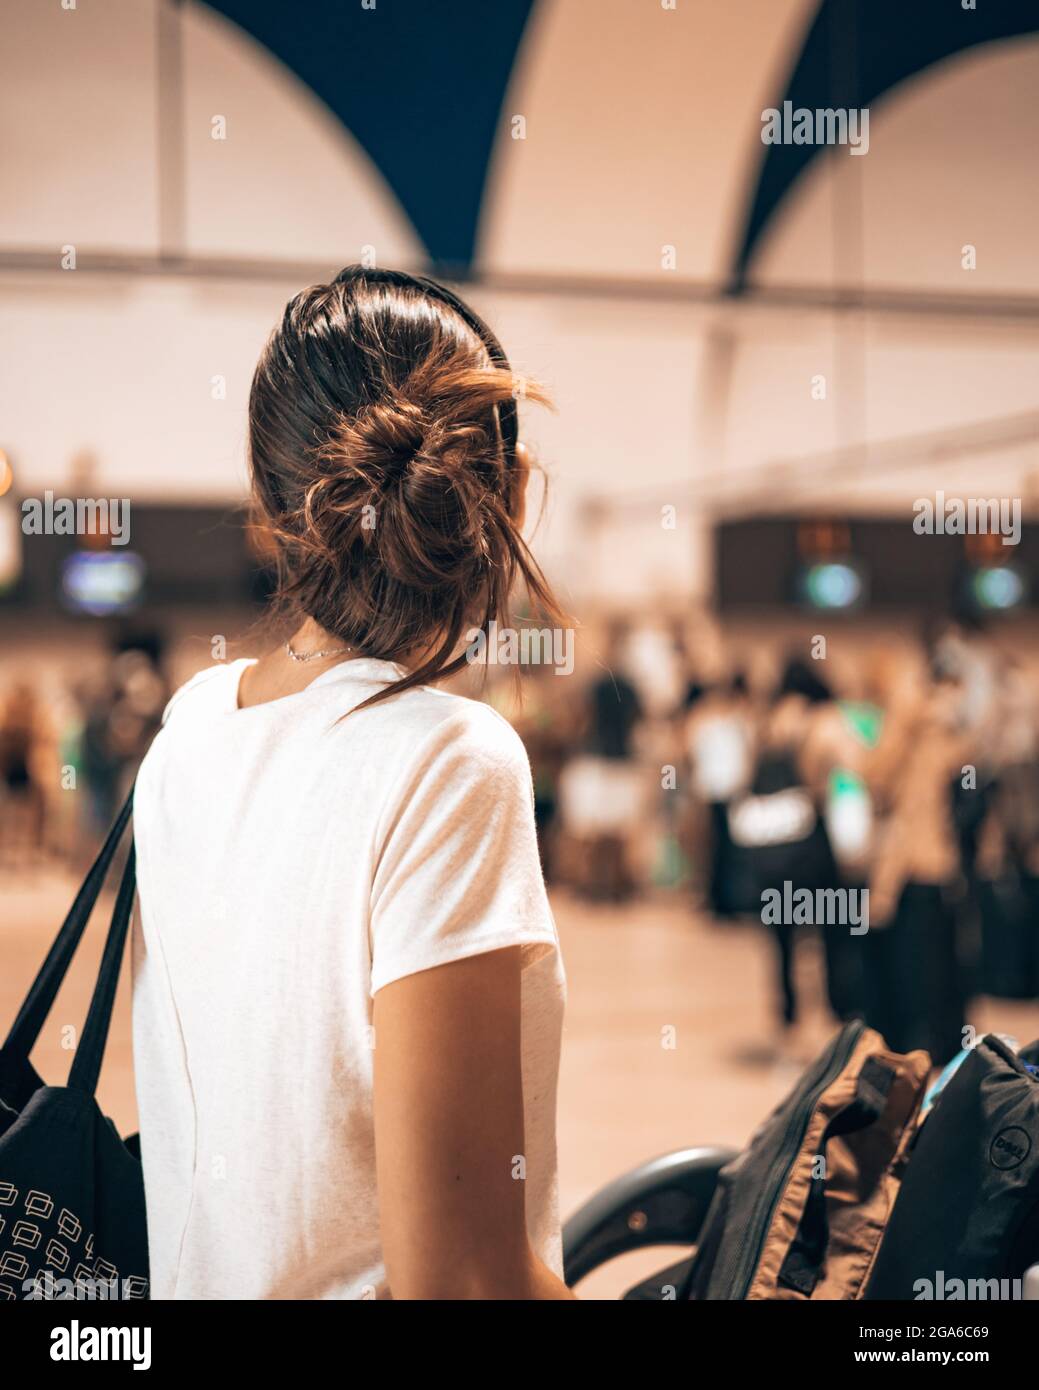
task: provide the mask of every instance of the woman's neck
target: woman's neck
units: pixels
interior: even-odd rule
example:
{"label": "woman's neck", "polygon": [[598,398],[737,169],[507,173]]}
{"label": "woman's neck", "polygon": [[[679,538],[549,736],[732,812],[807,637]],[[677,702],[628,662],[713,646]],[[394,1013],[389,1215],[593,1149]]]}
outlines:
{"label": "woman's neck", "polygon": [[297,664],[317,665],[328,664],[358,655],[356,648],[331,634],[312,618],[307,615],[286,644],[296,656]]}
{"label": "woman's neck", "polygon": [[311,618],[306,617],[288,640],[269,652],[244,671],[239,686],[239,707],[246,707],[267,702],[300,692],[319,676],[341,663],[355,658],[358,653],[353,647],[334,637]]}

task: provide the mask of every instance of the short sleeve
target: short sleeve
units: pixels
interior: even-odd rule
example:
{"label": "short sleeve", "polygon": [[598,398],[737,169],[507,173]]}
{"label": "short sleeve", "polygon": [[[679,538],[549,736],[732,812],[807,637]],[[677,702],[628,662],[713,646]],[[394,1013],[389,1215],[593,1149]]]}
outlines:
{"label": "short sleeve", "polygon": [[178,706],[190,694],[203,685],[210,684],[219,676],[226,676],[227,672],[237,670],[248,662],[240,661],[230,664],[220,664],[208,667],[198,672],[176,690],[167,703],[161,717],[161,725],[165,726]]}
{"label": "short sleeve", "polygon": [[513,945],[532,946],[534,958],[558,944],[540,868],[533,811],[531,772],[523,744],[514,730],[491,709],[473,702],[468,709],[441,722],[420,746],[381,820],[381,841],[372,888],[370,922],[372,994],[396,979],[456,960]]}

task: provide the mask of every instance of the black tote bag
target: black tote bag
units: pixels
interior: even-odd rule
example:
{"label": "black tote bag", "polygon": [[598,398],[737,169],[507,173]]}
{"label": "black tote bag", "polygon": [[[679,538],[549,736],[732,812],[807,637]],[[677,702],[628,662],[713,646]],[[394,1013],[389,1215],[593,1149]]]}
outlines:
{"label": "black tote bag", "polygon": [[0,1051],[0,1299],[143,1299],[148,1297],[148,1260],[143,1174],[135,1135],[125,1143],[97,1106],[95,1095],[135,893],[135,856],[132,838],[90,1007],[65,1087],[46,1085],[28,1060],[90,917],[132,813],[132,790],[47,956]]}

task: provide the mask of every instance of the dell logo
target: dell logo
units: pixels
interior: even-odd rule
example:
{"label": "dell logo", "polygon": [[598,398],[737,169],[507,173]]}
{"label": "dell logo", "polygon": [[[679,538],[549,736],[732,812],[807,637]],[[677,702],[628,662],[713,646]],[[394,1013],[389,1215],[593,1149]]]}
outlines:
{"label": "dell logo", "polygon": [[990,1149],[990,1162],[996,1167],[1003,1170],[1016,1168],[1027,1158],[1031,1147],[1030,1137],[1022,1127],[1013,1126],[1000,1131],[993,1140]]}

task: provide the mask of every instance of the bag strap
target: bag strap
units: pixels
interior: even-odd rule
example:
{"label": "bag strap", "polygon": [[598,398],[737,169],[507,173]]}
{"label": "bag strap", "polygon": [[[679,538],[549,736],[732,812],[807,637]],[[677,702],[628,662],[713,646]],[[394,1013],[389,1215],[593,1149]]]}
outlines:
{"label": "bag strap", "polygon": [[71,908],[22,1004],[1,1051],[7,1056],[28,1059],[51,1009],[94,908],[132,812],[134,792],[132,788],[94,863],[88,872]]}
{"label": "bag strap", "polygon": [[87,1017],[74,1057],[68,1080],[68,1088],[82,1090],[93,1096],[96,1089],[109,1028],[127,933],[131,917],[136,888],[136,860],[135,847],[132,840],[116,900],[95,988]]}
{"label": "bag strap", "polygon": [[826,1204],[826,1147],[831,1138],[856,1133],[876,1123],[884,1113],[896,1072],[874,1057],[866,1058],[858,1077],[854,1098],[830,1119],[823,1134],[816,1159],[822,1158],[822,1171],[813,1171],[801,1222],[778,1275],[778,1283],[810,1297],[824,1270],[829,1237],[829,1227]]}

